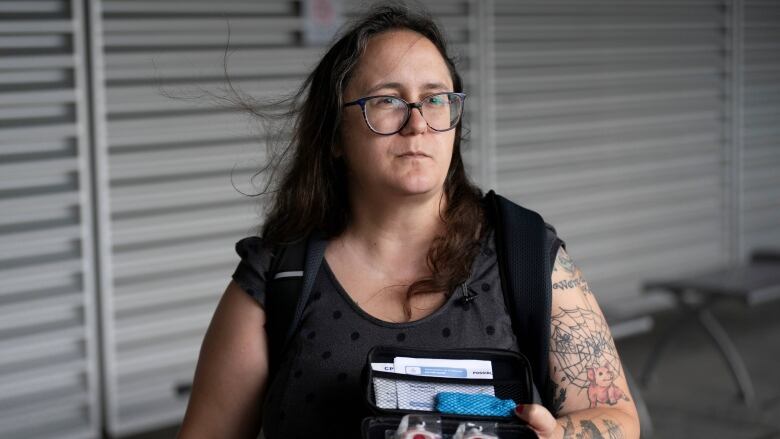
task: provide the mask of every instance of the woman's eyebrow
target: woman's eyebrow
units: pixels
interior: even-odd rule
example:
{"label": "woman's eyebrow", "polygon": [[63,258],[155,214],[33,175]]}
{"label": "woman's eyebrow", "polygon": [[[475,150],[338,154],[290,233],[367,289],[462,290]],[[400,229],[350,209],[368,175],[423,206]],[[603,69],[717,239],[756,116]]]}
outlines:
{"label": "woman's eyebrow", "polygon": [[381,89],[390,89],[399,90],[403,87],[400,83],[394,82],[390,82],[386,83],[381,83],[374,86],[367,90],[365,94],[370,95]]}
{"label": "woman's eyebrow", "polygon": [[[405,87],[402,84],[397,82],[387,82],[378,84],[372,87],[366,91],[366,95],[370,95],[374,93],[379,90],[386,89],[391,89],[399,91]],[[422,88],[424,90],[448,90],[449,88],[447,85],[441,82],[430,82],[423,85]]]}
{"label": "woman's eyebrow", "polygon": [[446,84],[439,82],[431,82],[433,83],[428,83],[424,85],[423,89],[425,90],[442,89],[446,90],[450,88]]}

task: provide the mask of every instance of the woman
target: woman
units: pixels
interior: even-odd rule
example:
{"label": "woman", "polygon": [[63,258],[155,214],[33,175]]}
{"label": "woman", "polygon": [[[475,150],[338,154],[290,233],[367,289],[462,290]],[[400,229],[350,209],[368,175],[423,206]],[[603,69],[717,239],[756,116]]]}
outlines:
{"label": "woman", "polygon": [[[355,437],[364,414],[359,375],[368,349],[376,345],[428,346],[438,348],[487,347],[517,350],[517,342],[503,302],[490,230],[480,204],[481,193],[467,179],[460,153],[461,116],[465,100],[460,79],[436,25],[426,16],[396,6],[376,8],[351,28],[330,49],[301,88],[307,92],[300,106],[291,144],[292,153],[263,230],[263,238],[246,238],[236,245],[242,260],[219,304],[205,338],[180,437],[255,437],[261,428],[267,437]],[[580,272],[559,244],[552,273],[553,292],[550,379],[556,388],[553,412],[539,404],[519,405],[515,413],[543,438],[578,437],[638,437],[638,420],[608,327],[594,324],[580,341],[562,330],[573,318],[603,323],[603,317]],[[316,230],[328,239],[325,257],[300,327],[273,383],[268,381],[268,339],[263,329],[266,320],[264,280],[272,245],[302,239]],[[471,303],[454,300],[461,285],[480,290],[480,299]],[[589,360],[573,365],[568,363],[571,354]]]}

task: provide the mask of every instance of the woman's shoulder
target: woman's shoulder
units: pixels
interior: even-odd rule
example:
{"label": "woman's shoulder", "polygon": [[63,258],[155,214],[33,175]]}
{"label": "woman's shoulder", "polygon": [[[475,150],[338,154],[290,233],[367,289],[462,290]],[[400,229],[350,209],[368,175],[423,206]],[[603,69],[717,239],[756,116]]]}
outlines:
{"label": "woman's shoulder", "polygon": [[545,221],[546,236],[545,241],[549,250],[550,271],[552,271],[560,248],[565,248],[566,244],[558,235],[555,227]]}
{"label": "woman's shoulder", "polygon": [[256,236],[250,236],[241,239],[235,243],[235,250],[240,259],[237,267],[232,276],[233,280],[262,305],[265,303],[266,276],[270,267],[273,256],[272,248],[262,237]]}
{"label": "woman's shoulder", "polygon": [[241,239],[235,243],[235,247],[237,252],[241,255],[241,252],[246,253],[252,252],[256,252],[267,247],[263,238],[259,236],[249,236]]}

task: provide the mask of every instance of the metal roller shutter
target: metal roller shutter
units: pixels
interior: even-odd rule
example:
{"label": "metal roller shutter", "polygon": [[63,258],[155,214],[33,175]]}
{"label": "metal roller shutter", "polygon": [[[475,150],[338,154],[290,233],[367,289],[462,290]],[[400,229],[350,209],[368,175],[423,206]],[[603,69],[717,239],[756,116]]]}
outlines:
{"label": "metal roller shutter", "polygon": [[85,438],[100,436],[100,415],[94,273],[89,137],[85,73],[83,3],[64,1],[0,1],[0,176],[0,358],[0,438]]}
{"label": "metal roller shutter", "polygon": [[[237,193],[230,181],[245,193],[258,193],[262,184],[249,181],[264,161],[264,131],[240,112],[216,109],[202,91],[224,95],[223,56],[230,24],[229,72],[234,84],[251,96],[276,96],[300,84],[324,48],[302,46],[300,2],[256,1],[153,1],[107,0],[93,3],[96,94],[94,105],[98,116],[97,173],[100,213],[102,321],[108,431],[120,435],[181,421],[202,337],[218,300],[238,260],[232,245],[242,237],[252,235],[261,221],[257,200]],[[469,42],[477,22],[465,19],[472,3],[439,1],[427,5],[443,22],[466,66],[466,81],[474,81],[468,66],[477,49]],[[358,2],[343,5],[348,18],[354,15]],[[471,98],[476,109],[479,103],[479,93]]]}
{"label": "metal roller shutter", "polygon": [[641,279],[679,273],[720,263],[726,260],[724,183],[725,167],[724,121],[727,103],[723,79],[726,67],[726,4],[715,0],[671,1],[627,1],[605,0],[585,3],[565,0],[519,2],[503,0],[495,1],[495,155],[498,190],[511,198],[542,213],[556,227],[603,303],[636,298]]}
{"label": "metal roller shutter", "polygon": [[263,1],[192,2],[162,1],[110,1],[93,2],[98,84],[95,106],[102,122],[97,145],[97,168],[101,205],[100,226],[105,383],[107,431],[118,436],[181,421],[201,341],[216,304],[236,264],[233,243],[244,236],[252,235],[260,219],[255,199],[242,196],[232,185],[251,195],[262,187],[249,181],[263,161],[265,136],[242,113],[222,108],[202,92],[224,95],[223,57],[230,26],[230,51],[228,70],[235,85],[251,96],[274,94],[292,88],[321,49],[297,47],[299,20],[295,3]]}
{"label": "metal roller shutter", "polygon": [[[277,96],[298,85],[323,50],[302,45],[301,1],[174,1],[88,0],[0,1],[0,268],[0,437],[97,437],[100,433],[95,266],[99,277],[106,430],[115,436],[180,422],[203,332],[237,261],[232,243],[253,233],[261,220],[258,202],[237,192],[256,193],[263,183],[251,177],[264,161],[266,133],[244,114],[216,106],[203,91],[226,95],[222,63],[230,25],[229,74],[244,93],[257,97]],[[492,188],[541,213],[557,227],[603,303],[636,298],[640,279],[690,271],[741,258],[753,247],[780,245],[778,123],[778,5],[770,0],[600,0],[586,4],[573,1],[437,0],[424,3],[445,28],[469,92],[465,125],[470,132],[464,155],[471,174],[485,189]],[[84,4],[89,6],[92,94],[87,98]],[[348,19],[368,1],[349,0],[342,7]],[[90,130],[87,106],[92,105],[93,123]],[[96,202],[92,198],[91,170],[94,174]],[[95,229],[99,261],[93,255]]]}
{"label": "metal roller shutter", "polygon": [[740,247],[743,256],[753,249],[761,247],[780,247],[780,159],[780,55],[780,4],[776,1],[766,0],[762,1],[746,0],[743,7],[743,59],[742,86],[743,98],[742,129],[741,212],[742,238]]}

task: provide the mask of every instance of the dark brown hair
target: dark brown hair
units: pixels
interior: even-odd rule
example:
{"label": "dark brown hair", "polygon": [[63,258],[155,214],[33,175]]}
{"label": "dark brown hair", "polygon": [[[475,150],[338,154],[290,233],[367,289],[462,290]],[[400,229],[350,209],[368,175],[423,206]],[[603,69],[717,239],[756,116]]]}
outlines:
{"label": "dark brown hair", "polygon": [[[334,154],[342,118],[343,92],[371,37],[390,30],[407,29],[421,34],[435,45],[446,62],[456,93],[463,90],[462,80],[447,52],[445,40],[437,25],[427,13],[413,10],[402,4],[395,3],[374,7],[348,27],[330,48],[290,101],[292,107],[282,115],[293,121],[291,138],[282,150],[275,153],[265,170],[271,173],[265,193],[273,196],[262,232],[265,242],[273,245],[302,240],[316,229],[329,238],[339,236],[348,224],[350,209],[347,174],[343,159]],[[430,277],[421,279],[409,286],[405,311],[408,319],[411,315],[410,299],[413,295],[444,291],[450,294],[469,277],[471,264],[479,249],[479,234],[484,232],[480,190],[470,182],[466,174],[461,154],[462,122],[456,128],[452,159],[444,185],[446,208],[441,214],[447,232],[434,239],[427,256],[428,267],[432,273]],[[272,184],[276,173],[282,175],[278,183]]]}

